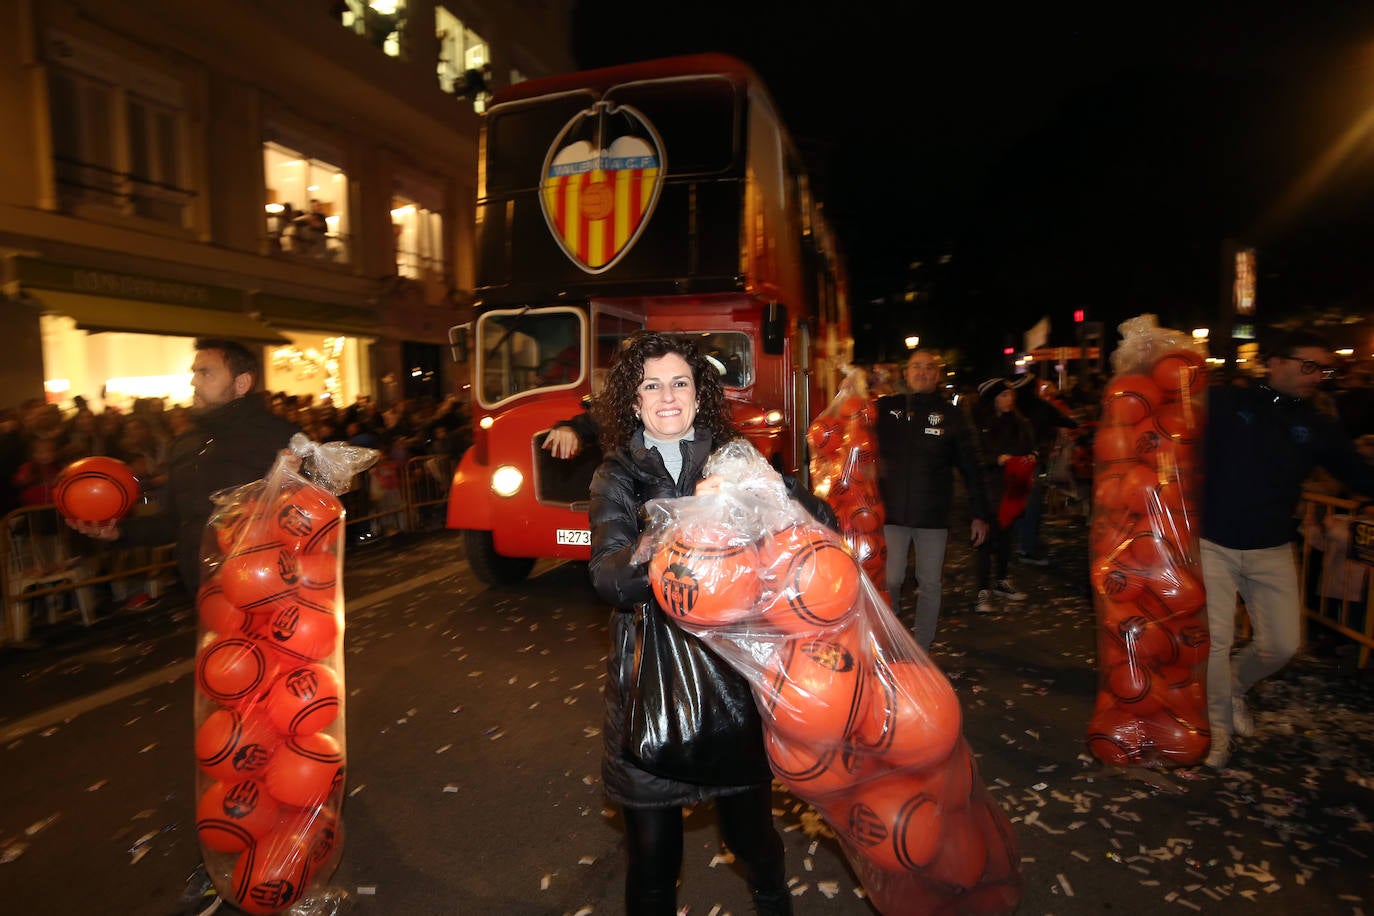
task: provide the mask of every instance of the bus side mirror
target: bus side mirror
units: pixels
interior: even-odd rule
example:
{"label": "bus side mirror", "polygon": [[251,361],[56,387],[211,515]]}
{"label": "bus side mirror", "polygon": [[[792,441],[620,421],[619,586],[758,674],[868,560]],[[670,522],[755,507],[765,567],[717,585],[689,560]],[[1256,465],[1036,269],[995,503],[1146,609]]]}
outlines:
{"label": "bus side mirror", "polygon": [[448,334],[452,360],[456,364],[464,364],[468,361],[469,353],[469,334],[472,324],[466,323],[449,328]]}
{"label": "bus side mirror", "polygon": [[769,303],[765,308],[762,329],[762,345],[764,353],[770,355],[779,355],[783,354],[787,325],[787,311],[785,306],[777,303]]}

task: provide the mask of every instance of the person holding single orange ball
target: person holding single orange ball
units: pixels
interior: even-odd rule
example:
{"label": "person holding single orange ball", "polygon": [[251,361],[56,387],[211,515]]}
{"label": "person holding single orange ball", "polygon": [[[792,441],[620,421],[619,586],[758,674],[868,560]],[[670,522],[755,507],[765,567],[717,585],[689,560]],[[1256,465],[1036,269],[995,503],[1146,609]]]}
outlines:
{"label": "person holding single orange ball", "polygon": [[148,516],[93,521],[70,519],[68,525],[88,537],[138,546],[156,546],[175,543],[177,566],[184,588],[193,594],[201,584],[200,546],[204,527],[212,512],[211,494],[219,490],[241,486],[264,477],[299,428],[269,412],[261,395],[262,366],[257,355],[240,341],[218,338],[200,338],[195,341],[195,355],[191,366],[194,424],[171,443],[168,461],[168,483],[164,510]]}
{"label": "person holding single orange ball", "polygon": [[[711,452],[737,436],[717,370],[687,337],[643,330],[630,337],[593,406],[604,457],[590,488],[591,580],[599,596],[613,606],[605,701],[603,781],[608,797],[623,808],[628,864],[625,892],[627,916],[671,916],[676,913],[676,888],[683,855],[683,806],[713,799],[724,843],[744,863],[757,911],[764,916],[785,916],[792,913],[781,840],[772,823],[770,782],[761,721],[756,714],[735,741],[741,766],[727,785],[706,773],[663,776],[627,758],[628,700],[634,683],[637,642],[644,639],[644,614],[664,614],[651,585],[648,563],[631,563],[641,532],[642,507],[650,500],[720,492],[721,478],[701,476]],[[788,491],[822,522],[834,528],[835,518],[826,505],[789,479]],[[742,678],[718,658],[719,678]]]}

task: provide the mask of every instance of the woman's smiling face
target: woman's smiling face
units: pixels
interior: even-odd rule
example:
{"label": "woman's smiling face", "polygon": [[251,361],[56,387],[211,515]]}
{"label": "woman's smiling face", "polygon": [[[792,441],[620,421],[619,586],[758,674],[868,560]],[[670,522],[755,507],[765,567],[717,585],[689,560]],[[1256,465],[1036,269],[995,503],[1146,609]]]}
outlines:
{"label": "woman's smiling face", "polygon": [[692,428],[697,408],[697,395],[691,367],[683,357],[674,352],[660,357],[647,359],[644,364],[644,374],[638,388],[637,411],[648,436],[661,441],[676,441]]}

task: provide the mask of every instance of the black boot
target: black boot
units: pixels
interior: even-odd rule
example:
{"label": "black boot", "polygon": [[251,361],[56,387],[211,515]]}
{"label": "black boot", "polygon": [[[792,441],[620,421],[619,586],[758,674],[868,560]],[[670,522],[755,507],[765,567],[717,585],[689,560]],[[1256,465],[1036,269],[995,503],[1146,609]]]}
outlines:
{"label": "black boot", "polygon": [[753,890],[752,895],[756,913],[760,916],[792,916],[791,893],[785,888],[777,891],[767,891]]}

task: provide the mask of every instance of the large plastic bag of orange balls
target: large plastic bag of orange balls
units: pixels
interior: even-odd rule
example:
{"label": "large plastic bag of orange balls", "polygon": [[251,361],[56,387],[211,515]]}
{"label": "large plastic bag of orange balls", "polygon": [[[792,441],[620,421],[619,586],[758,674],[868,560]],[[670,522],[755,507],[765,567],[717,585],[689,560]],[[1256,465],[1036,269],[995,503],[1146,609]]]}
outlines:
{"label": "large plastic bag of orange balls", "polygon": [[1097,620],[1099,692],[1088,728],[1088,748],[1103,763],[1114,766],[1181,766],[1199,763],[1209,748],[1205,693],[1205,670],[1209,646],[1197,529],[1202,480],[1201,453],[1207,376],[1204,350],[1189,334],[1157,326],[1153,315],[1142,315],[1120,325],[1123,340],[1112,356],[1114,374],[1104,390],[1101,417],[1094,441],[1095,470],[1089,562]]}
{"label": "large plastic bag of orange balls", "polygon": [[317,916],[336,913],[344,894],[325,887],[341,856],[343,783],[345,770],[342,571],[344,511],[338,497],[354,476],[378,460],[378,452],[337,443],[316,444],[299,434],[291,441],[291,452],[302,460],[299,474],[283,456],[265,479],[214,495],[215,510],[206,526],[201,554],[203,583],[198,594],[199,639],[195,670],[196,829],[206,870],[220,896],[247,914],[287,912]]}
{"label": "large plastic bag of orange balls", "polygon": [[875,409],[863,371],[853,368],[847,373],[833,399],[808,427],[807,436],[811,454],[809,468],[813,491],[833,507],[841,526],[841,536],[871,581],[880,589],[885,588],[886,545],[883,530],[885,511],[878,487]]}
{"label": "large plastic bag of orange balls", "polygon": [[791,792],[817,809],[834,830],[875,907],[887,916],[1014,912],[1021,894],[1017,845],[1008,820],[989,794],[961,732],[961,708],[952,686],[890,611],[843,541],[788,497],[781,478],[745,440],[734,440],[713,454],[704,470],[723,477],[719,493],[648,502],[646,527],[633,561],[648,564],[651,584],[668,617],[698,637],[749,681],[765,726],[767,749],[774,774]]}

